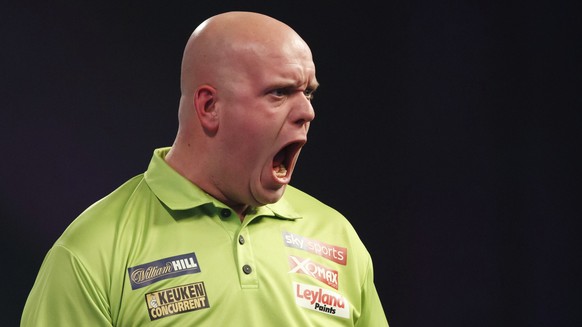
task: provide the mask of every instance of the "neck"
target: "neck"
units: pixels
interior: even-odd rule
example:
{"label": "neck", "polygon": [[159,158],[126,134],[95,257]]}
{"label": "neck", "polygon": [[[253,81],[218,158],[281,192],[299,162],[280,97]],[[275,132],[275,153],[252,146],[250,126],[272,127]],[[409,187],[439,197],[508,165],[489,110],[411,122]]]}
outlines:
{"label": "neck", "polygon": [[166,163],[181,175],[213,197],[230,207],[237,215],[242,222],[251,207],[247,204],[235,203],[227,198],[220,190],[215,188],[211,182],[209,182],[208,173],[203,170],[204,163],[200,156],[198,157],[195,165],[193,159],[184,155],[187,151],[181,148],[184,146],[177,142],[175,142],[165,158]]}

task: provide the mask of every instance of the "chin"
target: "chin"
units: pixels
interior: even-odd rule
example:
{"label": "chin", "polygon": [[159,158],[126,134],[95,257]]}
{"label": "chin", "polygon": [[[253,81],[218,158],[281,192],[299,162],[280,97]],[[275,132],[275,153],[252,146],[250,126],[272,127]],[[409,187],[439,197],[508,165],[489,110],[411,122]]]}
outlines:
{"label": "chin", "polygon": [[271,204],[276,202],[280,200],[282,197],[284,193],[285,189],[285,185],[284,185],[276,190],[262,190],[262,192],[260,192],[256,193],[254,197],[256,201],[262,205]]}

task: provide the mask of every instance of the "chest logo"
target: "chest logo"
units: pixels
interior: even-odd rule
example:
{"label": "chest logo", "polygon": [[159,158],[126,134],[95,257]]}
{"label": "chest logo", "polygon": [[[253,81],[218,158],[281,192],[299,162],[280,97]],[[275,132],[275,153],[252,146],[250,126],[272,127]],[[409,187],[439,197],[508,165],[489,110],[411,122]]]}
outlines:
{"label": "chest logo", "polygon": [[301,307],[327,314],[344,318],[350,318],[350,304],[343,296],[335,292],[315,286],[293,282],[296,304]]}
{"label": "chest logo", "polygon": [[190,253],[167,258],[128,268],[128,273],[133,290],[141,288],[161,280],[172,278],[183,275],[190,274],[199,273],[201,270],[196,257],[195,253]]}
{"label": "chest logo", "polygon": [[197,310],[205,308],[209,308],[208,298],[206,292],[205,287],[203,282],[197,282],[195,283],[189,284],[152,292],[145,295],[145,299],[150,317],[151,321],[173,315]]}
{"label": "chest logo", "polygon": [[338,288],[338,273],[336,270],[330,269],[309,259],[306,259],[291,255],[289,257],[289,264],[291,269],[288,273],[296,273],[305,274],[314,278],[332,287],[337,290]]}
{"label": "chest logo", "polygon": [[284,231],[282,234],[284,242],[286,246],[303,250],[317,255],[345,266],[347,262],[347,248],[332,245],[292,233]]}

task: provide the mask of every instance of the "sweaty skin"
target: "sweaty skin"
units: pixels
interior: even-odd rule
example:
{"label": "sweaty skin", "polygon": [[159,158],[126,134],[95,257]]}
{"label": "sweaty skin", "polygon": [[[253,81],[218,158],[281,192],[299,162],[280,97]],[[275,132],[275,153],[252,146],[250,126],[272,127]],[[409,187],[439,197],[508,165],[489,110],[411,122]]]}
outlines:
{"label": "sweaty skin", "polygon": [[194,31],[187,43],[184,54],[181,73],[181,97],[179,111],[179,129],[174,143],[166,158],[167,164],[211,195],[232,208],[243,221],[246,210],[252,207],[277,202],[282,196],[286,186],[290,181],[301,147],[305,144],[310,122],[316,117],[310,100],[318,85],[315,75],[315,67],[309,47],[295,31],[283,23],[265,15],[247,12],[229,12],[209,18]]}

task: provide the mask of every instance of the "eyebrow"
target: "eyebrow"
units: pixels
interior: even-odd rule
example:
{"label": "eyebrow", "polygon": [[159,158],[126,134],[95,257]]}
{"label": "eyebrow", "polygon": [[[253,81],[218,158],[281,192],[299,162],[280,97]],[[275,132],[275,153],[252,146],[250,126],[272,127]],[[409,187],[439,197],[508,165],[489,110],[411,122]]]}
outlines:
{"label": "eyebrow", "polygon": [[314,92],[320,85],[317,80],[314,79],[311,83],[308,84],[308,85]]}

